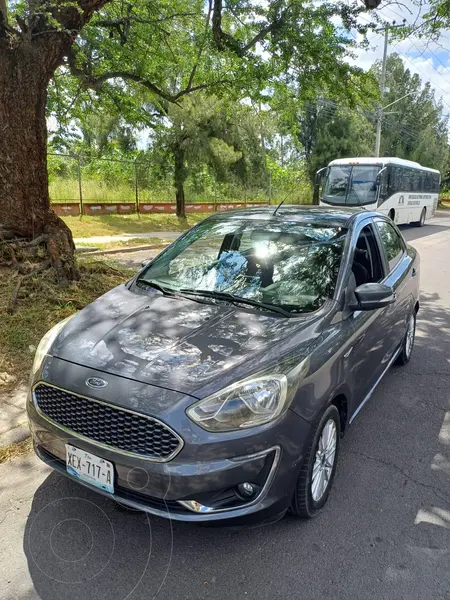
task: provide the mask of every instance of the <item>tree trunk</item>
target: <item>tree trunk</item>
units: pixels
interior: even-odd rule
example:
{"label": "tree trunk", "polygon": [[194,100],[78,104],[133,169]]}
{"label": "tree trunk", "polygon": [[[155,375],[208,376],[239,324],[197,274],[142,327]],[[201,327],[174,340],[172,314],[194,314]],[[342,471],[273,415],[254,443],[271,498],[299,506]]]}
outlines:
{"label": "tree trunk", "polygon": [[184,186],[187,176],[187,170],[185,166],[185,151],[178,143],[174,148],[174,183],[176,191],[176,213],[177,217],[184,218],[186,217],[185,212],[185,203]]}
{"label": "tree trunk", "polygon": [[46,240],[48,254],[61,282],[66,282],[77,277],[74,255],[74,245],[70,229],[51,211],[48,191],[47,152],[46,103],[48,82],[61,62],[68,42],[62,35],[56,33],[41,36],[40,43],[23,38],[15,44],[8,46],[5,39],[0,40],[0,230],[13,231],[17,236],[33,238],[44,235]]}

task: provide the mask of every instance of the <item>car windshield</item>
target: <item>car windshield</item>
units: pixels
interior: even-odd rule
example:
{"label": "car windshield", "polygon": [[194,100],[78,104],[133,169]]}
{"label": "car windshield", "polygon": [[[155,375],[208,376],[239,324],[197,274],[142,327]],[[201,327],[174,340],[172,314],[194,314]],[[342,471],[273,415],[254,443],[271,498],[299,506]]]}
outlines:
{"label": "car windshield", "polygon": [[346,232],[343,227],[292,222],[265,221],[237,219],[221,220],[209,219],[195,227],[159,256],[142,272],[136,283],[141,287],[153,284],[163,290],[175,290],[184,293],[193,293],[223,300],[227,294],[230,300],[247,299],[254,305],[261,304],[266,308],[275,307],[292,313],[307,312],[318,309],[334,293]]}
{"label": "car windshield", "polygon": [[375,202],[377,189],[376,182],[377,175],[381,167],[379,166],[361,165],[357,166],[345,165],[340,166],[333,166],[329,168],[324,184],[323,191],[323,201],[332,204],[360,205],[371,204]]}

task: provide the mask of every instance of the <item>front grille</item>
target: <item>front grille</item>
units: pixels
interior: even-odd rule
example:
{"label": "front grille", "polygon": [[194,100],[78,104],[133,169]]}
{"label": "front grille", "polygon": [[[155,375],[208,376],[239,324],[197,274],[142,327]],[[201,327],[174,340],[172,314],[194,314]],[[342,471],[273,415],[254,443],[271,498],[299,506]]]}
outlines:
{"label": "front grille", "polygon": [[162,423],[150,417],[131,412],[68,392],[45,384],[39,384],[34,391],[35,402],[40,412],[49,419],[75,433],[83,436],[95,442],[132,454],[155,460],[163,461],[171,458],[182,448],[182,442],[175,434]]}

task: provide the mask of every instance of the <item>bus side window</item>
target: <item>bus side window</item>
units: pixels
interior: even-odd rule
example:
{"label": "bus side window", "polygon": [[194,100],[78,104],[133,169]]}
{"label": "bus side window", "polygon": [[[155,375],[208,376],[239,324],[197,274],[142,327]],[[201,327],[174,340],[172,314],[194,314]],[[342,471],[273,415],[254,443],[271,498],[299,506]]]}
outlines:
{"label": "bus side window", "polygon": [[420,193],[422,190],[422,171],[418,170],[416,171],[415,172],[415,192],[416,192]]}
{"label": "bus side window", "polygon": [[405,191],[406,183],[406,169],[402,167],[398,167],[399,173],[399,180],[398,192],[402,192]]}
{"label": "bus side window", "polygon": [[392,195],[400,191],[401,187],[400,180],[401,182],[401,168],[397,166],[391,165],[391,171],[392,169],[390,180],[390,195]]}
{"label": "bus side window", "polygon": [[380,182],[379,201],[384,202],[389,196],[392,192],[390,190],[392,178],[391,168],[392,169],[391,165],[388,165],[383,173],[382,173]]}
{"label": "bus side window", "polygon": [[424,191],[426,192],[430,192],[431,190],[431,174],[428,172],[426,172],[425,177],[425,187]]}
{"label": "bus side window", "polygon": [[432,176],[432,191],[435,193],[439,193],[440,181],[440,179],[439,174],[435,173],[433,173]]}

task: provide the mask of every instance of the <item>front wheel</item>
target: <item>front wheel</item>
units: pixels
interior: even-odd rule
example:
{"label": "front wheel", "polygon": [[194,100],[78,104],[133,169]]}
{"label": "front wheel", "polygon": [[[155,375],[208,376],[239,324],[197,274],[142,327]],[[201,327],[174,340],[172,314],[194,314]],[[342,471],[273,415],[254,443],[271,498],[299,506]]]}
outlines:
{"label": "front wheel", "polygon": [[340,433],[340,415],[335,405],[330,405],[323,415],[317,427],[307,450],[297,482],[292,501],[291,510],[294,515],[304,518],[313,518],[326,503],[335,474],[339,447]]}
{"label": "front wheel", "polygon": [[401,365],[406,365],[410,360],[412,353],[414,345],[415,338],[416,320],[416,313],[414,312],[409,318],[407,331],[404,338],[399,356],[396,360],[396,364]]}
{"label": "front wheel", "polygon": [[414,222],[412,223],[418,227],[423,227],[425,223],[426,215],[426,209],[425,206],[422,210],[419,221]]}

